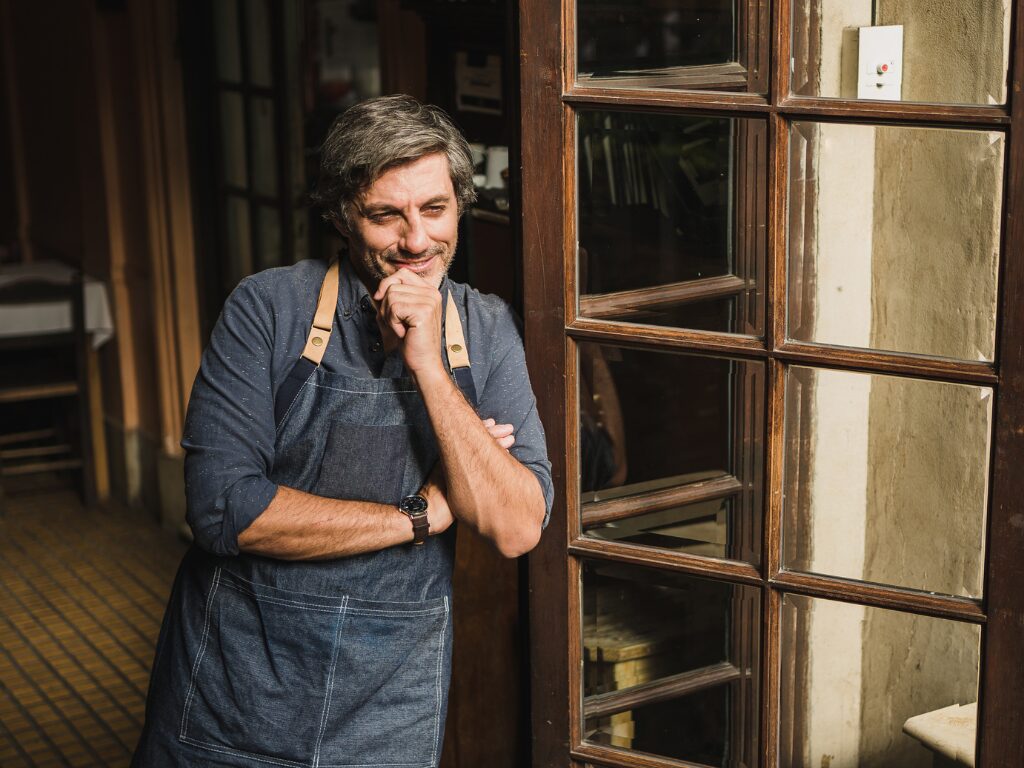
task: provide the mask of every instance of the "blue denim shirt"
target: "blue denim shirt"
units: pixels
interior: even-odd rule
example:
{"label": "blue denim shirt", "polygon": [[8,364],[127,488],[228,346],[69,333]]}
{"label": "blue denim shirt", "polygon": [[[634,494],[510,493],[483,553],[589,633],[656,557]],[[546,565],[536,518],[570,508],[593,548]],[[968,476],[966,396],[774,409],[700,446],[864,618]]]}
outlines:
{"label": "blue denim shirt", "polygon": [[[237,536],[269,505],[278,488],[269,478],[274,464],[275,439],[274,406],[275,394],[301,353],[309,330],[327,262],[309,259],[293,266],[268,270],[243,279],[228,298],[206,349],[191,395],[181,444],[186,451],[185,469],[187,518],[199,547],[221,555],[238,554]],[[499,298],[445,279],[440,290],[453,292],[464,326],[481,417],[513,425],[516,441],[510,453],[533,472],[540,483],[549,515],[554,494],[543,431],[528,376],[519,326],[511,309]],[[366,289],[346,264],[342,270],[335,324],[322,365],[330,371],[365,378],[379,378],[387,358]]]}

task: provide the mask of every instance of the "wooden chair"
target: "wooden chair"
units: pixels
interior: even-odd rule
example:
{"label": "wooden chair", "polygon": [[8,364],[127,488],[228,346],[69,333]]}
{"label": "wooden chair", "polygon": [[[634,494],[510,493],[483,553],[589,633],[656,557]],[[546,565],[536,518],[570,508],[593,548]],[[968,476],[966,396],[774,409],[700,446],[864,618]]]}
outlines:
{"label": "wooden chair", "polygon": [[45,472],[72,470],[77,471],[80,496],[87,506],[95,503],[96,492],[90,441],[93,428],[89,406],[87,362],[88,346],[84,307],[84,285],[80,272],[67,284],[31,281],[20,282],[0,288],[0,304],[23,304],[65,302],[71,306],[72,325],[69,331],[0,338],[0,512],[3,508],[4,485],[10,478]]}

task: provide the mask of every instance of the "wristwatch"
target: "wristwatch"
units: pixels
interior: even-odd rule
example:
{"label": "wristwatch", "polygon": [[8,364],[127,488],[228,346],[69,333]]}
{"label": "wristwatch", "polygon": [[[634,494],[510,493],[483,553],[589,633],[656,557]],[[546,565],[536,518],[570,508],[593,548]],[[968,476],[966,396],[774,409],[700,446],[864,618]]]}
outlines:
{"label": "wristwatch", "polygon": [[402,498],[398,505],[398,509],[409,517],[412,522],[415,545],[422,545],[429,534],[429,523],[427,514],[428,506],[427,498],[419,494],[414,494]]}

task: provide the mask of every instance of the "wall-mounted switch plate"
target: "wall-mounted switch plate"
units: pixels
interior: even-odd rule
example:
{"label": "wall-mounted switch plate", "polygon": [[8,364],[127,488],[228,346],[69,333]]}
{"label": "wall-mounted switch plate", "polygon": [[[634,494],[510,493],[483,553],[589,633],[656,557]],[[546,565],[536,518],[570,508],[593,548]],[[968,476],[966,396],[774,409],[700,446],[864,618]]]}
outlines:
{"label": "wall-mounted switch plate", "polygon": [[885,100],[901,101],[903,66],[903,25],[864,27],[859,29],[858,80],[857,96],[860,99]]}

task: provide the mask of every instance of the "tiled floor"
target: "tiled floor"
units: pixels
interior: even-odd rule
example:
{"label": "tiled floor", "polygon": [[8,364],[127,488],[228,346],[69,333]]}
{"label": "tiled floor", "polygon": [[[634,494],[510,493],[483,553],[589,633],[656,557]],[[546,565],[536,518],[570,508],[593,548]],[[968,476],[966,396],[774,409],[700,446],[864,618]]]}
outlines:
{"label": "tiled floor", "polygon": [[160,619],[184,544],[141,516],[109,511],[83,510],[71,490],[49,490],[9,496],[0,519],[0,766],[126,766],[142,725],[145,692]]}

